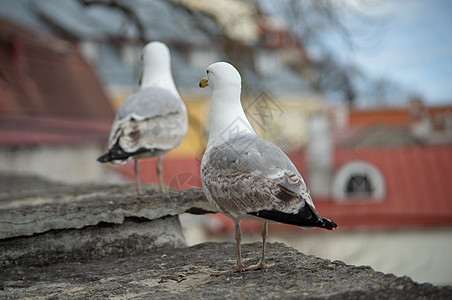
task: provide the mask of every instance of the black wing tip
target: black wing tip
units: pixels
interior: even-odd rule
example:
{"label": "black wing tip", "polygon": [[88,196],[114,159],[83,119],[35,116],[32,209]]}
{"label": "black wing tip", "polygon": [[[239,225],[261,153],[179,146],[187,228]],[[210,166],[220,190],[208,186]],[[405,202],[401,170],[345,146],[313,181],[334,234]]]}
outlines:
{"label": "black wing tip", "polygon": [[111,161],[111,158],[110,153],[105,153],[107,154],[104,154],[96,159],[98,160],[96,161],[103,163]]}
{"label": "black wing tip", "polygon": [[323,226],[320,227],[330,230],[332,230],[338,227],[338,225],[334,222],[326,218],[322,218]]}
{"label": "black wing tip", "polygon": [[116,163],[122,161],[126,161],[130,156],[134,156],[129,154],[123,155],[116,155],[115,153],[109,152],[97,158],[97,161],[101,163],[111,162]]}
{"label": "black wing tip", "polygon": [[97,161],[102,163],[116,161],[116,162],[121,161],[125,161],[131,157],[135,155],[141,154],[150,151],[150,150],[145,148],[141,148],[136,151],[131,153],[125,151],[120,147],[118,143],[117,143],[106,153],[101,156],[97,158]]}
{"label": "black wing tip", "polygon": [[262,218],[268,220],[275,221],[281,223],[293,225],[303,227],[317,227],[326,229],[331,230],[337,228],[337,224],[334,222],[326,218],[321,218],[313,217],[316,215],[311,215],[311,217],[306,218],[306,212],[299,212],[298,214],[286,213],[280,211],[274,210],[263,210],[256,212],[249,212],[248,214]]}

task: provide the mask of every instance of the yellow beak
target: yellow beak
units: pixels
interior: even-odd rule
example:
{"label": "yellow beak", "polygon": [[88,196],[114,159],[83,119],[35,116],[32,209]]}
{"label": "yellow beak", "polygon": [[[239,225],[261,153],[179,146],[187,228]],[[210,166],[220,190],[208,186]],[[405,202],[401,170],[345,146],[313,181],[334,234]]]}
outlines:
{"label": "yellow beak", "polygon": [[207,78],[205,77],[201,79],[199,83],[199,87],[202,88],[204,88],[209,85],[208,82]]}

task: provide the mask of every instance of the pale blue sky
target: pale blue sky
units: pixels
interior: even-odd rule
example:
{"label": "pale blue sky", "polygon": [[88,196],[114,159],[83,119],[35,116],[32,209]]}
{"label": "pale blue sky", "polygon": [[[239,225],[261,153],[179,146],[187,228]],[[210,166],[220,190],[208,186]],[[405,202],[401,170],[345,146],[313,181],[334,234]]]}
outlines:
{"label": "pale blue sky", "polygon": [[388,77],[398,82],[408,89],[417,92],[431,105],[452,104],[452,1],[446,0],[404,0],[402,1],[387,1],[386,5],[380,6],[386,8],[382,11],[384,23],[372,32],[373,37],[355,37],[357,45],[365,44],[347,55],[354,60],[370,74],[377,76]]}

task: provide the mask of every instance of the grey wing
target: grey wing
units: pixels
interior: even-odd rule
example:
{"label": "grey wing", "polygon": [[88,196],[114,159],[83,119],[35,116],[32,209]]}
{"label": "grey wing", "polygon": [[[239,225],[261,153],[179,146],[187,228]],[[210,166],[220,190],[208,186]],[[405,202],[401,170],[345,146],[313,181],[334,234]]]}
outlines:
{"label": "grey wing", "polygon": [[153,149],[167,151],[177,147],[183,139],[186,133],[188,126],[188,120],[185,106],[180,98],[170,92],[160,88],[148,87],[131,96],[125,100],[118,110],[110,135],[109,142],[109,149],[118,144],[126,152],[132,153],[140,149]]}
{"label": "grey wing", "polygon": [[283,151],[274,145],[253,135],[246,135],[207,150],[205,159],[202,165],[202,178],[208,199],[222,212],[233,217],[265,210],[273,210],[292,214],[297,213],[307,204],[315,210],[309,192],[303,179],[293,164]]}
{"label": "grey wing", "polygon": [[180,97],[165,89],[151,86],[140,90],[136,93],[128,97],[118,109],[116,116],[116,120],[121,120],[126,118],[133,113],[138,118],[142,119],[151,118],[158,116],[165,116],[171,113],[185,111],[185,107]]}

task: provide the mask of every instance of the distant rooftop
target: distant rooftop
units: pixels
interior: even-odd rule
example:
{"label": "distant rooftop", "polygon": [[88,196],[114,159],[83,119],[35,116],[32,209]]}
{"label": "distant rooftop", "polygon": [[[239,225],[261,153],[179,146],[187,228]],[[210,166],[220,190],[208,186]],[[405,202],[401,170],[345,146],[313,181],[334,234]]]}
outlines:
{"label": "distant rooftop", "polygon": [[0,20],[0,144],[10,146],[25,145],[36,145],[44,143],[77,143],[89,141],[105,142],[114,114],[110,104],[97,77],[78,51],[75,45],[48,34],[39,34],[33,31],[25,29],[4,20]]}
{"label": "distant rooftop", "polygon": [[[83,6],[79,1],[73,0],[60,1],[56,0],[39,1],[33,0],[8,0],[2,2],[2,8],[0,12],[0,18],[5,18],[27,27],[36,30],[55,34],[78,43],[80,48],[90,43],[87,47],[96,52],[96,60],[91,61],[105,86],[110,87],[137,87],[141,71],[139,60],[140,46],[138,42],[138,33],[136,27],[118,10],[102,5],[95,5]],[[197,51],[209,53],[200,59],[206,67],[213,62],[227,59],[219,49],[218,41],[201,30],[196,20],[183,10],[164,0],[152,1],[124,1],[123,3],[132,8],[144,26],[146,40],[161,40],[170,46],[172,57],[172,69],[176,84],[182,93],[201,94],[206,92],[197,88],[198,80],[205,75],[204,68],[197,67],[190,64],[190,52]],[[250,92],[270,91],[276,96],[291,94],[313,94],[300,77],[283,67],[274,71],[270,76],[259,76],[251,70],[240,70]],[[130,47],[135,58],[135,63],[126,63],[122,57],[123,45]],[[211,32],[219,31],[216,24],[206,18],[201,21],[202,26],[208,26]],[[213,56],[208,55],[213,52]]]}

